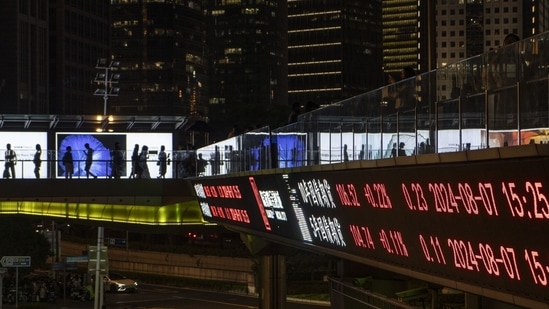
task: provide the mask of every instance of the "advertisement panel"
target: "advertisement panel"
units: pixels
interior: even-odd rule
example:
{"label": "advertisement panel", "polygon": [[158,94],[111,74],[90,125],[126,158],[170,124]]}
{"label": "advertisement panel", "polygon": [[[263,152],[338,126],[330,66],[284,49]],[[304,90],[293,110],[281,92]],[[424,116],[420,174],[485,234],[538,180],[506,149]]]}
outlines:
{"label": "advertisement panel", "polygon": [[35,178],[36,176],[34,172],[35,168],[33,161],[36,150],[36,145],[39,145],[42,150],[40,157],[42,161],[39,173],[43,179],[48,173],[48,165],[44,162],[48,159],[47,132],[0,132],[0,146],[2,165],[2,171],[4,171],[5,165],[4,157],[6,149],[6,145],[9,143],[13,151],[15,151],[17,158],[15,166],[15,178]]}
{"label": "advertisement panel", "polygon": [[[124,157],[125,163],[121,173],[121,177],[128,177],[132,169],[132,153],[135,146],[139,146],[139,152],[141,152],[144,145],[148,147],[148,155],[147,164],[151,178],[156,178],[159,174],[159,169],[157,165],[158,155],[161,146],[164,145],[170,160],[173,147],[173,139],[171,133],[102,133],[60,132],[56,134],[56,143],[55,147],[57,154],[56,176],[60,178],[64,178],[66,173],[63,158],[69,146],[70,147],[73,159],[73,178],[78,178],[87,177],[86,166],[87,155],[92,148],[92,163],[89,169],[92,175],[99,177],[110,177],[112,174],[112,159],[115,143],[119,143]],[[166,178],[172,178],[172,169],[167,167]],[[86,148],[86,143],[90,148]]]}

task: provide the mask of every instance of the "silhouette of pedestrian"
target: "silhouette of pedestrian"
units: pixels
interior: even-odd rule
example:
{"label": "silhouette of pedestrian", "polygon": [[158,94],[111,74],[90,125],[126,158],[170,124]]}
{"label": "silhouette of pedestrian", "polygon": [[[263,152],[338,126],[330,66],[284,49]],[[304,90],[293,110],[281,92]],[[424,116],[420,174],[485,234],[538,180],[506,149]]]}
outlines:
{"label": "silhouette of pedestrian", "polygon": [[131,172],[129,176],[129,178],[137,178],[138,169],[139,159],[139,145],[137,144],[135,144],[132,154],[131,159]]}
{"label": "silhouette of pedestrian", "polygon": [[209,164],[208,163],[202,156],[202,152],[198,154],[197,165],[197,176],[203,176],[205,171],[205,167]]}
{"label": "silhouette of pedestrian", "polygon": [[137,174],[137,178],[149,179],[150,177],[150,173],[149,171],[147,162],[148,158],[148,146],[144,145],[143,144],[142,149],[139,158]]}
{"label": "silhouette of pedestrian", "polygon": [[66,146],[66,151],[64,155],[62,160],[65,170],[65,178],[68,179],[72,179],[72,178],[74,171],[74,165],[72,153],[72,149],[70,146]]}
{"label": "silhouette of pedestrian", "polygon": [[124,159],[124,155],[121,149],[119,142],[115,142],[114,150],[113,151],[111,155],[112,163],[112,174],[111,176],[116,179],[118,179],[121,177],[123,170]]}
{"label": "silhouette of pedestrian", "polygon": [[159,174],[158,178],[163,178],[164,180],[167,169],[167,160],[169,156],[169,155],[166,154],[164,145],[162,145],[159,152],[158,157],[157,165],[159,166]]}
{"label": "silhouette of pedestrian", "polygon": [[[11,144],[8,143],[6,146],[5,157],[5,163],[4,178],[8,179],[11,177],[11,178],[15,178],[15,166],[17,158],[16,155],[15,151],[11,149]],[[11,171],[11,175],[10,174]]]}
{"label": "silhouette of pedestrian", "polygon": [[90,147],[88,143],[85,144],[85,149],[84,154],[86,155],[85,168],[86,174],[86,178],[89,178],[90,175],[94,177],[95,178],[97,178],[97,175],[94,174],[90,171],[92,163],[93,163],[93,154],[94,150]]}
{"label": "silhouette of pedestrian", "polygon": [[391,151],[391,153],[390,157],[396,157],[397,155],[396,143],[393,143]]}
{"label": "silhouette of pedestrian", "polygon": [[398,155],[399,157],[402,156],[406,156],[406,152],[404,148],[405,147],[405,143],[401,142],[400,142],[398,151]]}
{"label": "silhouette of pedestrian", "polygon": [[42,160],[41,159],[41,152],[42,154],[41,146],[40,144],[36,144],[36,151],[33,158],[33,162],[35,166],[34,171],[34,172],[36,179],[39,179],[40,177],[40,169]]}

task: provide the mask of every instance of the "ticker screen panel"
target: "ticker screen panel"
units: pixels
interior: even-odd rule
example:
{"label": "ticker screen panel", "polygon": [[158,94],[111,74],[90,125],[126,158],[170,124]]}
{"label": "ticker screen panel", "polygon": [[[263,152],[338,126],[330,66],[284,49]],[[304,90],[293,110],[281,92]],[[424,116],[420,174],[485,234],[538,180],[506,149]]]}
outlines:
{"label": "ticker screen panel", "polygon": [[204,217],[208,221],[243,227],[369,259],[433,275],[548,302],[549,260],[549,182],[547,176],[547,160],[538,158],[531,159],[461,164],[431,165],[390,168],[349,170],[244,176],[220,179],[198,178],[192,180]]}

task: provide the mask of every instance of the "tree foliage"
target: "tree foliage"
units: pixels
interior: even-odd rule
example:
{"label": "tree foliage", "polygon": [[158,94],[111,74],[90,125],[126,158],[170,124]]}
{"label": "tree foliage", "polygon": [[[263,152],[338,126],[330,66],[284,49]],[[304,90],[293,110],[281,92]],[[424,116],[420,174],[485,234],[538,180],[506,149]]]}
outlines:
{"label": "tree foliage", "polygon": [[43,234],[36,232],[33,222],[30,218],[22,217],[18,217],[0,216],[0,257],[5,256],[31,256],[31,268],[40,268],[44,266],[51,250],[50,249],[50,244]]}

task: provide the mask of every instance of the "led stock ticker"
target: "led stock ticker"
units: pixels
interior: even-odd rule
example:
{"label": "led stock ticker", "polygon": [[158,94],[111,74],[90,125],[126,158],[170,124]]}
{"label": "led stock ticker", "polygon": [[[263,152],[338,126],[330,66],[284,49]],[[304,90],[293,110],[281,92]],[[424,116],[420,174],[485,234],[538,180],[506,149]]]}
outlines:
{"label": "led stock ticker", "polygon": [[[370,261],[410,269],[435,276],[511,293],[538,300],[549,301],[549,205],[549,183],[544,163],[540,158],[523,161],[485,162],[481,167],[488,172],[478,173],[481,166],[474,164],[462,164],[431,166],[416,166],[405,169],[393,168],[263,175],[217,179],[197,178],[192,181],[205,218],[212,221],[239,226],[325,248],[336,254],[354,255],[357,260]],[[228,187],[239,194],[227,194]]]}

